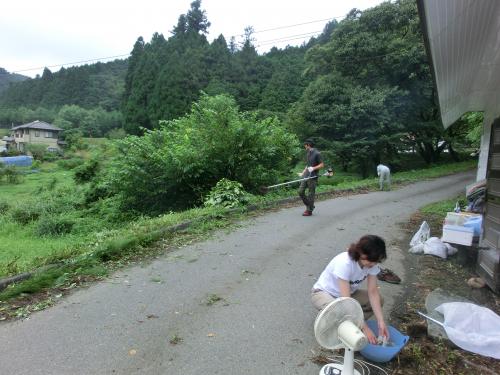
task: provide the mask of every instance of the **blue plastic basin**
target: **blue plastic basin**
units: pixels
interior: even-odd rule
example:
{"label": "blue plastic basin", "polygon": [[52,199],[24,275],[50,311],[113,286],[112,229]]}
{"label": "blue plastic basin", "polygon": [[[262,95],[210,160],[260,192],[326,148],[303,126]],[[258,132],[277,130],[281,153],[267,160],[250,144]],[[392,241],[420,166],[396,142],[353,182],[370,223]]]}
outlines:
{"label": "blue plastic basin", "polygon": [[[390,337],[389,341],[394,345],[390,346],[387,346],[368,344],[360,351],[361,355],[365,358],[371,361],[381,363],[388,362],[391,360],[399,353],[409,340],[409,336],[406,336],[401,333],[395,328],[391,326],[388,326]],[[376,320],[368,320],[367,324],[376,336],[378,336],[378,326]]]}

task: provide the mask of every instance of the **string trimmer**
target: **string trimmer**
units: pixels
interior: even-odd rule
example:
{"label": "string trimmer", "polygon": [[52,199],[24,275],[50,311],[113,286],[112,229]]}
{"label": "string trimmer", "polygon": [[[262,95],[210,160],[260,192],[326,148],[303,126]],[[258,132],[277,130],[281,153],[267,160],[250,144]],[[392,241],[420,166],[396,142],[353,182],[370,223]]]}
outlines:
{"label": "string trimmer", "polygon": [[324,176],[327,177],[331,177],[335,174],[334,173],[332,168],[328,168],[326,172],[321,175],[303,178],[290,181],[277,184],[265,187],[261,187],[260,190],[262,193],[266,193],[271,189],[288,185],[296,183],[300,183],[300,182],[320,177]]}

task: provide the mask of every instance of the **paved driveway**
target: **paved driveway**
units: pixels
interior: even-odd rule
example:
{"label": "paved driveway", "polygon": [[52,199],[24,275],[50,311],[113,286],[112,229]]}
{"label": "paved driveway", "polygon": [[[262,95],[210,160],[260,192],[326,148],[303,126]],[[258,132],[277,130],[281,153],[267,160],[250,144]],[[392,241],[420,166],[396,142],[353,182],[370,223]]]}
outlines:
{"label": "paved driveway", "polygon": [[[249,374],[317,374],[320,367],[309,360],[317,346],[312,330],[315,312],[310,302],[309,294],[312,284],[330,259],[364,234],[373,233],[385,238],[389,248],[389,258],[385,265],[395,270],[405,280],[403,261],[406,248],[401,249],[396,246],[403,236],[397,224],[406,221],[415,210],[425,204],[445,199],[464,191],[464,186],[475,179],[472,172],[417,183],[392,191],[355,195],[318,202],[314,217],[302,218],[302,206],[271,212],[243,223],[241,227],[229,233],[221,231],[205,242],[181,248],[146,265],[138,265],[117,273],[107,280],[76,292],[54,307],[32,315],[28,320],[0,324],[0,374],[172,374],[176,375]],[[384,310],[389,311],[404,287],[385,283],[380,287],[386,301]],[[431,228],[433,235],[440,236],[440,228]]]}

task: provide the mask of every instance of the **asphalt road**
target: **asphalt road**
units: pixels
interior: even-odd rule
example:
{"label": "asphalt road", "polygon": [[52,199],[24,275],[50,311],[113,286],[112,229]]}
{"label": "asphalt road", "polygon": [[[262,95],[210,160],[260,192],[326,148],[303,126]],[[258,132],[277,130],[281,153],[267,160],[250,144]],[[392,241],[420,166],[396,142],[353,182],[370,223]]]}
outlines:
{"label": "asphalt road", "polygon": [[[310,302],[310,288],[330,259],[364,234],[371,233],[385,237],[390,253],[385,265],[395,271],[405,280],[403,262],[407,247],[397,247],[403,235],[398,224],[404,222],[422,205],[448,198],[464,191],[465,185],[474,181],[474,174],[470,172],[417,183],[389,192],[377,192],[320,201],[313,217],[302,217],[303,206],[271,212],[248,221],[229,233],[221,231],[207,241],[181,248],[147,264],[138,265],[116,273],[107,280],[78,291],[51,308],[32,315],[30,319],[0,324],[0,374],[171,374],[175,375],[250,374],[317,374],[320,367],[311,361],[312,352],[318,349],[313,332],[313,324],[316,313]],[[389,311],[403,291],[403,285],[381,284],[381,291],[386,301],[384,311]],[[431,235],[440,236],[440,228],[431,228]]]}

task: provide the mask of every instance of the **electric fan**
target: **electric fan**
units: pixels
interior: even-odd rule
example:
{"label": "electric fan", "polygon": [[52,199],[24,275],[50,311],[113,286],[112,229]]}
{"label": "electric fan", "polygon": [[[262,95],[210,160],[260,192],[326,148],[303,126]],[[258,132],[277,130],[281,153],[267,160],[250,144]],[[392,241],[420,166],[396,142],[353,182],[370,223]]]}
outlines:
{"label": "electric fan", "polygon": [[324,366],[320,371],[320,375],[362,375],[354,369],[354,351],[360,350],[369,342],[361,329],[364,323],[363,311],[360,305],[355,299],[348,297],[340,297],[328,304],[318,315],[315,320],[314,327],[315,337],[320,346],[329,350],[344,348],[344,364],[331,363]]}

